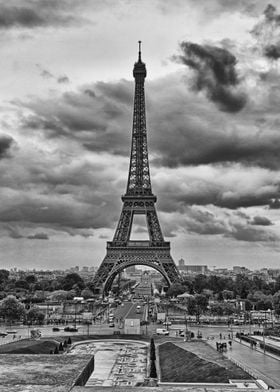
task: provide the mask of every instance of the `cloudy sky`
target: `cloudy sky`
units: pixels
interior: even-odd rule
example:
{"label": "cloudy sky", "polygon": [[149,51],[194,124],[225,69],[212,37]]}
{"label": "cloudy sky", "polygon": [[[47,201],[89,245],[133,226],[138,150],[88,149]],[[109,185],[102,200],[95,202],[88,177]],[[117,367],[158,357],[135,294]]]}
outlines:
{"label": "cloudy sky", "polygon": [[[172,255],[175,261],[182,257],[190,264],[207,264],[211,268],[244,265],[250,268],[279,267],[280,255],[280,128],[279,108],[280,100],[280,15],[276,0],[270,3],[263,0],[8,0],[0,0],[0,111],[0,262],[2,268],[64,268],[76,265],[99,265],[105,255],[107,241],[112,239],[122,206],[120,197],[125,191],[128,171],[131,135],[134,85],[132,70],[137,57],[137,41],[142,40],[142,57],[147,66],[146,95],[149,152],[153,191],[158,197],[157,209],[165,239],[171,242]],[[143,232],[140,221],[133,234]]]}

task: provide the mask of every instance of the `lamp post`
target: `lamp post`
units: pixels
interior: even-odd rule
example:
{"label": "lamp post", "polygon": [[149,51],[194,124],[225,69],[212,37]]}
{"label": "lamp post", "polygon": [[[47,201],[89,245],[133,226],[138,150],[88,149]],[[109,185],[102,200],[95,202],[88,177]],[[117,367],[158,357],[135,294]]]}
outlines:
{"label": "lamp post", "polygon": [[263,345],[264,355],[265,353],[266,348],[265,345],[266,345],[265,338],[265,326],[266,322],[264,319],[263,324]]}
{"label": "lamp post", "polygon": [[188,327],[187,316],[185,313],[185,336],[184,341],[186,341],[188,332]]}
{"label": "lamp post", "polygon": [[77,314],[76,309],[77,301],[75,301],[74,304],[74,326],[76,329],[76,312]]}

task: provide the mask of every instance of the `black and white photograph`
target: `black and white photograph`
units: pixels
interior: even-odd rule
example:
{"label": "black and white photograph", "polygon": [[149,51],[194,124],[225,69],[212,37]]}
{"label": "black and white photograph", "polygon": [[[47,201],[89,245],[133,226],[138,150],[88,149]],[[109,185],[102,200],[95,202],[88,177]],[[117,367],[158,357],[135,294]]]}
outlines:
{"label": "black and white photograph", "polygon": [[89,392],[114,391],[203,392],[269,389],[280,389],[280,1],[274,0],[0,0],[0,392]]}

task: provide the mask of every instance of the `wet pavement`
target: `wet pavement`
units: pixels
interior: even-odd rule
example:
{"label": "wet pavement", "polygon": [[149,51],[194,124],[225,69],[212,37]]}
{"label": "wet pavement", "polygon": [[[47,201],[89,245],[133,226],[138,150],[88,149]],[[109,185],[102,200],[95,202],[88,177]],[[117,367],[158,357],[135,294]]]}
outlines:
{"label": "wet pavement", "polygon": [[68,354],[91,354],[95,356],[95,368],[88,380],[85,386],[87,387],[94,386],[135,386],[144,382],[147,374],[147,351],[148,345],[145,343],[133,341],[90,341],[76,344]]}

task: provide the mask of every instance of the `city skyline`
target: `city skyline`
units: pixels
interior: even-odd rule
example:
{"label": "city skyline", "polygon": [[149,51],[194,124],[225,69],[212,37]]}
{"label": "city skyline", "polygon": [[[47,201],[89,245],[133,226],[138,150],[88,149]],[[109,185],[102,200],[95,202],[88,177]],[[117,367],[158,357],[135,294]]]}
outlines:
{"label": "city skyline", "polygon": [[[147,69],[145,88],[147,114],[148,144],[153,194],[158,196],[157,209],[165,239],[171,242],[171,253],[176,263],[182,257],[187,263],[230,268],[235,264],[254,269],[265,267],[277,268],[279,264],[280,211],[279,106],[280,10],[275,2],[251,1],[137,1],[61,0],[39,1],[11,0],[8,5],[0,0],[2,43],[0,92],[1,106],[0,151],[1,198],[0,215],[0,268],[29,268],[62,269],[77,265],[100,266],[106,252],[106,241],[112,240],[121,209],[121,196],[125,191],[128,172],[131,137],[134,85],[132,70],[138,55],[138,40],[142,41],[142,57]],[[145,230],[139,221],[135,233],[140,239]]]}

